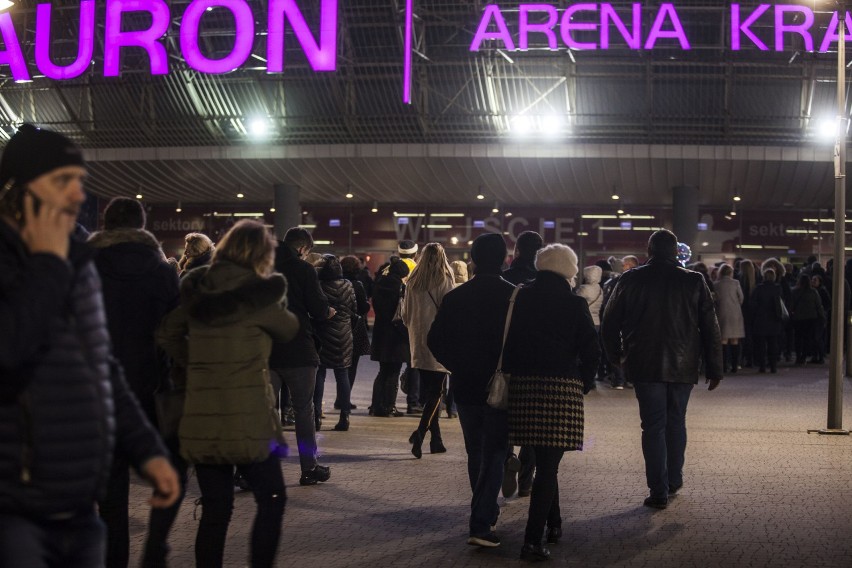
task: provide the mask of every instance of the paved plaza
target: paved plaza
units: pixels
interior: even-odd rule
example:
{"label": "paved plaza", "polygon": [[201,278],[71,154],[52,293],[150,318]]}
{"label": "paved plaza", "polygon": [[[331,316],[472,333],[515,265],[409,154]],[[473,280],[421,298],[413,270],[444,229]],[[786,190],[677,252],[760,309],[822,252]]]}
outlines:
{"label": "paved plaza", "polygon": [[[702,382],[693,393],[688,413],[689,438],[684,487],[663,512],[642,507],[645,489],[637,404],[632,390],[615,391],[602,384],[586,398],[586,450],[565,454],[559,476],[564,535],[560,544],[552,546],[553,565],[632,567],[852,567],[852,437],[808,434],[807,429],[826,427],[827,366],[781,367],[777,375],[759,375],[748,370],[725,379],[718,391],[708,392]],[[529,498],[501,499],[503,512],[497,529],[503,543],[498,549],[482,550],[466,545],[470,492],[459,420],[441,419],[447,454],[431,455],[425,443],[423,460],[413,458],[407,438],[416,426],[416,417],[374,418],[366,416],[376,364],[362,359],[352,399],[357,405],[349,432],[330,431],[337,418],[330,408],[334,394],[333,376],[326,379],[326,422],[319,436],[323,464],[331,465],[331,481],[317,486],[300,488],[298,458],[294,455],[282,461],[288,497],[278,566],[518,566]],[[173,566],[192,567],[199,491],[193,476],[171,539]],[[251,492],[238,492],[226,549],[226,566],[247,567],[247,546],[255,508]],[[147,525],[146,487],[137,480],[131,494],[131,565],[137,565]],[[845,379],[844,427],[852,428],[852,381]],[[286,436],[295,454],[295,435],[290,429]]]}

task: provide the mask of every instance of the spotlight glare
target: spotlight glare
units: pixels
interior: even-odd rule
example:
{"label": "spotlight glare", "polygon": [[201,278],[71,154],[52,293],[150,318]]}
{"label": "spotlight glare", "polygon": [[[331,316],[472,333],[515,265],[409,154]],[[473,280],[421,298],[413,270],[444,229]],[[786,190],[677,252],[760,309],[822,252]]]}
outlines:
{"label": "spotlight glare", "polygon": [[562,121],[561,117],[555,115],[542,117],[541,130],[547,135],[552,137],[557,136],[561,132],[562,126]]}
{"label": "spotlight glare", "polygon": [[139,200],[143,199],[143,195],[142,194],[138,194],[135,196],[137,200]]}
{"label": "spotlight glare", "polygon": [[738,202],[742,201],[741,200],[741,197],[738,195],[736,195],[733,197],[733,201]]}
{"label": "spotlight glare", "polygon": [[347,192],[345,196],[347,199],[351,199],[355,196],[350,192],[348,194]]}
{"label": "spotlight glare", "polygon": [[241,199],[244,198],[244,194],[242,193],[238,193],[236,196],[236,197]]}
{"label": "spotlight glare", "polygon": [[251,134],[256,137],[263,137],[267,135],[269,129],[269,125],[267,120],[262,118],[256,118],[251,120],[249,127]]}
{"label": "spotlight glare", "polygon": [[511,130],[519,135],[524,135],[528,133],[532,130],[532,122],[528,116],[521,115],[514,118],[511,123]]}

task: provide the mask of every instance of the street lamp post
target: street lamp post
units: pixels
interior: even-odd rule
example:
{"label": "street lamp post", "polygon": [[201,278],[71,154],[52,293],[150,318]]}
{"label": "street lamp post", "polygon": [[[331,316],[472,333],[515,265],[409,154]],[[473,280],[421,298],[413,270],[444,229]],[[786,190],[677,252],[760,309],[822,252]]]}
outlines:
{"label": "street lamp post", "polygon": [[839,2],[838,27],[837,94],[837,117],[838,127],[834,155],[835,182],[834,229],[834,264],[832,278],[833,292],[831,322],[831,347],[829,377],[828,407],[827,428],[816,431],[822,434],[849,435],[849,431],[842,429],[843,391],[844,367],[843,360],[844,328],[846,321],[846,313],[844,309],[844,276],[846,199],[845,201],[846,179],[846,134],[845,53],[846,29],[845,23],[846,9],[845,2]]}

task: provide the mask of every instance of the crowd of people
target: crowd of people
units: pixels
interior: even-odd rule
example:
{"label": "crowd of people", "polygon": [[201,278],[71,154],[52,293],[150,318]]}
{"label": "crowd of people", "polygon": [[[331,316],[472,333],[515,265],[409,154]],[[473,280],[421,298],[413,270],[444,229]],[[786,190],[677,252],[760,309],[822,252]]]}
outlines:
{"label": "crowd of people", "polygon": [[[188,234],[183,258],[168,260],[155,236],[145,230],[145,210],[138,200],[116,197],[105,209],[103,230],[85,237],[75,224],[84,196],[85,163],[77,146],[59,134],[24,125],[10,141],[0,163],[0,372],[0,565],[127,567],[129,556],[128,501],[131,466],[151,482],[155,493],[142,564],[164,567],[168,552],[167,538],[185,491],[188,466],[196,470],[202,512],[194,547],[198,567],[222,566],[235,484],[254,493],[257,509],[249,550],[252,567],[275,563],[286,502],[286,489],[279,460],[289,454],[282,426],[294,425],[303,486],[329,481],[331,469],[318,463],[316,433],[323,427],[325,380],[330,370],[336,385],[333,408],[340,411],[333,431],[348,432],[359,358],[367,355],[380,366],[372,386],[370,417],[421,416],[408,440],[413,456],[420,460],[428,436],[430,454],[446,452],[440,425],[441,414],[461,420],[471,492],[468,544],[488,548],[498,546],[499,493],[530,498],[521,558],[544,561],[562,535],[557,472],[566,451],[583,450],[585,396],[605,379],[616,389],[634,388],[640,411],[649,506],[661,510],[683,486],[687,400],[701,373],[713,391],[725,373],[750,365],[774,372],[781,357],[821,364],[825,355],[831,269],[813,260],[797,271],[773,259],[683,267],[677,260],[677,237],[664,229],[650,236],[646,263],[631,255],[581,268],[574,250],[531,231],[519,234],[510,264],[504,236],[487,232],[473,240],[469,262],[450,261],[442,244],[400,241],[396,253],[372,276],[358,257],[313,254],[313,239],[306,229],[293,226],[278,242],[263,224],[243,219],[216,243],[201,233]],[[488,400],[497,375],[510,377],[506,406]],[[406,412],[396,408],[401,382],[406,395]],[[374,319],[370,336],[366,317],[372,308]]]}

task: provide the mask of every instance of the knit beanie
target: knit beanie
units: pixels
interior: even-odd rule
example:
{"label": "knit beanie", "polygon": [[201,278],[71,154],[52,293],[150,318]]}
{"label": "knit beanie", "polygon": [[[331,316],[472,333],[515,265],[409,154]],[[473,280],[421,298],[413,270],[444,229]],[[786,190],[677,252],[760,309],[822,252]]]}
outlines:
{"label": "knit beanie", "polygon": [[478,270],[480,269],[484,270],[499,271],[503,264],[507,255],[507,247],[503,236],[495,233],[486,233],[477,237],[474,241],[471,250],[471,257]]}
{"label": "knit beanie", "polygon": [[76,166],[85,167],[85,161],[80,148],[72,141],[58,133],[38,128],[30,124],[23,124],[7,143],[0,162],[0,188],[13,179],[16,185],[21,186],[55,169],[67,166]]}
{"label": "knit beanie", "polygon": [[402,255],[402,254],[406,254],[411,255],[416,254],[418,250],[418,245],[414,242],[410,240],[403,240],[398,242],[398,253]]}
{"label": "knit beanie", "polygon": [[568,280],[574,279],[578,272],[578,259],[576,253],[569,247],[559,243],[549,245],[539,250],[536,256],[535,265],[536,269],[540,271],[550,271],[558,274]]}

